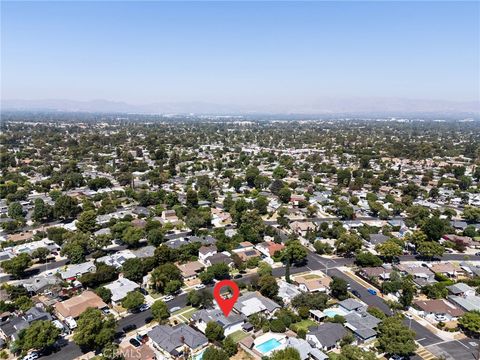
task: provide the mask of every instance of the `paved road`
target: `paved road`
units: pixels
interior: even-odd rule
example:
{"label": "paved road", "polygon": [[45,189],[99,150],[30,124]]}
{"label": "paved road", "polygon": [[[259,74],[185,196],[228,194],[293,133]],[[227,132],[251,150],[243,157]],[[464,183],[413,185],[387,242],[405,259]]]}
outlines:
{"label": "paved road", "polygon": [[[351,286],[353,290],[357,290],[361,296],[361,300],[371,306],[377,307],[388,315],[392,314],[388,306],[381,297],[369,294],[367,289],[347,275],[336,268],[354,263],[352,259],[341,258],[335,259],[330,259],[322,257],[314,253],[309,252],[307,257],[308,261],[305,266],[297,267],[292,266],[289,273],[293,274],[317,270],[326,271],[329,276],[336,276],[345,279]],[[414,320],[406,319],[404,323],[416,332],[416,339],[421,345],[426,346],[442,342],[442,339],[433,334],[426,328]],[[118,321],[117,331],[122,331],[123,327],[132,324],[139,328],[146,324],[146,320],[152,316],[151,311],[147,311],[130,315]],[[50,360],[57,359],[70,360],[81,355],[82,353],[79,347],[71,342],[59,352],[43,358]],[[186,293],[176,297],[172,301],[167,303],[169,309],[186,306]],[[276,277],[281,277],[285,275],[285,267],[273,268],[273,275]],[[245,276],[237,281],[248,283],[255,274],[251,274]],[[210,286],[206,289],[212,291],[214,287]]]}

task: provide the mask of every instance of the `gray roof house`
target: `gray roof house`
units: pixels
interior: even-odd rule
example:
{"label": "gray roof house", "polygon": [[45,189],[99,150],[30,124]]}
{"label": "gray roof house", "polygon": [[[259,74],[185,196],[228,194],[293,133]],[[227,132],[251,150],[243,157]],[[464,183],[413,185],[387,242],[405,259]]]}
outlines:
{"label": "gray roof house", "polygon": [[338,305],[344,309],[348,312],[354,311],[365,310],[366,310],[366,305],[354,299],[348,298],[338,303]]}
{"label": "gray roof house", "polygon": [[41,293],[50,288],[60,283],[62,281],[56,276],[53,275],[49,276],[39,276],[23,280],[22,284],[30,293]]}
{"label": "gray roof house", "polygon": [[309,327],[309,331],[306,336],[306,340],[315,345],[316,348],[327,351],[335,348],[340,340],[348,333],[346,329],[341,324],[337,323],[325,323],[318,326]]}
{"label": "gray roof house", "polygon": [[308,341],[304,340],[300,338],[296,338],[290,337],[285,342],[285,347],[291,347],[297,349],[300,355],[301,360],[313,359],[316,360],[325,360],[329,358],[325,353],[316,348],[311,346]]}
{"label": "gray roof house", "polygon": [[220,309],[210,309],[208,310],[201,310],[196,313],[192,315],[191,319],[195,322],[196,327],[203,332],[205,332],[206,327],[209,322],[216,322],[223,327],[225,336],[227,336],[232,333],[238,330],[241,330],[246,318],[243,314],[232,313],[226,318],[223,313]]}
{"label": "gray roof house", "polygon": [[374,245],[381,244],[385,242],[389,239],[389,237],[382,234],[371,234],[369,237],[369,242]]}
{"label": "gray roof house", "polygon": [[367,312],[353,312],[346,315],[345,318],[345,327],[351,330],[358,339],[362,342],[375,339],[377,334],[378,333],[374,330],[381,321],[381,320],[375,317]]}
{"label": "gray roof house", "polygon": [[253,314],[261,312],[267,314],[265,315],[270,316],[281,307],[277,303],[270,299],[265,297],[258,292],[248,292],[238,298],[237,302],[235,303],[234,308],[237,312],[242,314],[247,317]]}
{"label": "gray roof house", "polygon": [[58,272],[64,280],[68,279],[72,279],[80,276],[86,273],[90,272],[94,272],[96,271],[96,267],[93,261],[85,262],[86,263],[67,265],[66,267],[62,268],[59,269]]}
{"label": "gray roof house", "polygon": [[200,332],[185,324],[181,324],[174,327],[163,325],[157,326],[147,333],[148,336],[152,341],[154,347],[161,352],[167,353],[175,357],[179,357],[183,352],[183,347],[187,346],[194,352],[208,344],[208,339]]}

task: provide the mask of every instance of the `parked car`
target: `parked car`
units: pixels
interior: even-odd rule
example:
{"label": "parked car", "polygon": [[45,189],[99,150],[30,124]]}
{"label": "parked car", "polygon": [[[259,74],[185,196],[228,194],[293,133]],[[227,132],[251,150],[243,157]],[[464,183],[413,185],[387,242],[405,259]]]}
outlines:
{"label": "parked car", "polygon": [[139,292],[143,294],[144,295],[148,295],[148,291],[147,290],[143,288],[139,288]]}
{"label": "parked car", "polygon": [[234,277],[234,279],[239,279],[243,277],[243,275],[241,274],[236,274]]}
{"label": "parked car", "polygon": [[480,256],[480,252],[476,252],[475,255],[476,256]]}
{"label": "parked car", "polygon": [[409,313],[405,312],[407,313],[404,313],[405,317],[409,319],[413,319],[413,316]]}
{"label": "parked car", "polygon": [[175,312],[181,309],[181,307],[176,306],[178,307],[174,307],[170,309],[170,313],[171,313]]}
{"label": "parked car", "polygon": [[24,357],[23,356],[23,360],[35,360],[39,358],[39,354],[36,352],[32,352],[28,354]]}
{"label": "parked car", "polygon": [[129,324],[122,328],[122,330],[126,333],[127,333],[137,328],[138,327],[134,324]]}
{"label": "parked car", "polygon": [[102,311],[105,315],[107,315],[111,314],[111,312],[109,308],[103,308]]}
{"label": "parked car", "polygon": [[447,321],[447,317],[445,315],[441,314],[436,314],[435,316],[435,320],[439,322],[442,322]]}
{"label": "parked car", "polygon": [[372,295],[377,295],[377,291],[373,289],[370,288],[366,290]]}
{"label": "parked car", "polygon": [[133,345],[134,347],[138,347],[142,345],[142,343],[138,340],[135,338],[131,338],[129,341],[129,343]]}
{"label": "parked car", "polygon": [[197,284],[199,285],[195,285],[194,287],[196,290],[200,290],[205,288],[206,286],[203,284]]}
{"label": "parked car", "polygon": [[361,298],[361,294],[356,290],[353,290],[352,293],[353,295],[359,298]]}
{"label": "parked car", "polygon": [[164,296],[163,299],[164,302],[168,302],[173,300],[174,298],[174,296],[170,295],[166,295],[168,296]]}
{"label": "parked car", "polygon": [[147,310],[150,309],[150,305],[148,304],[144,304],[139,307],[139,311],[142,312]]}

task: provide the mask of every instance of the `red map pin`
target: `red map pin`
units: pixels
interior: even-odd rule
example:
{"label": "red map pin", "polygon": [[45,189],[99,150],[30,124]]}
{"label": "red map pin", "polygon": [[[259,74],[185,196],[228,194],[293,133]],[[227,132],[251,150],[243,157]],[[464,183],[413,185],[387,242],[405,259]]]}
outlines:
{"label": "red map pin", "polygon": [[[233,308],[239,296],[239,290],[238,286],[234,281],[230,280],[222,280],[215,285],[213,292],[214,297],[220,308],[227,318]],[[226,299],[221,296],[220,292],[223,287],[229,287],[233,293],[231,297]]]}

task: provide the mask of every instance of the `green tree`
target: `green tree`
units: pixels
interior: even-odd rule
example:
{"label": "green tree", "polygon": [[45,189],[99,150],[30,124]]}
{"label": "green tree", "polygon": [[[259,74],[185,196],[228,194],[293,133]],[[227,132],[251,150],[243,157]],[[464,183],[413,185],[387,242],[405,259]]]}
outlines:
{"label": "green tree", "polygon": [[22,205],[18,202],[12,202],[8,207],[8,216],[14,219],[20,220],[24,220],[24,216],[26,214],[24,213]]}
{"label": "green tree", "polygon": [[290,261],[291,264],[302,264],[306,261],[308,253],[305,247],[297,240],[287,240],[285,248],[282,252],[282,258],[287,261]]}
{"label": "green tree", "polygon": [[38,350],[42,350],[52,346],[58,338],[60,331],[51,321],[46,321],[40,320],[34,322],[27,328],[20,331],[16,346],[24,352],[33,349]]}
{"label": "green tree", "polygon": [[386,242],[379,244],[375,247],[375,250],[383,257],[389,261],[392,261],[392,259],[401,255],[402,253],[402,247],[394,241],[392,240],[387,240]]}
{"label": "green tree", "polygon": [[238,349],[237,344],[233,339],[231,336],[227,336],[223,341],[222,343],[224,351],[225,351],[230,358],[234,356],[237,353]]}
{"label": "green tree", "polygon": [[143,304],[144,304],[145,299],[143,294],[138,291],[132,291],[127,294],[127,295],[122,301],[122,306],[127,309],[129,310],[133,310],[138,308]]}
{"label": "green tree", "polygon": [[223,339],[224,337],[224,330],[222,326],[216,322],[215,321],[211,321],[207,323],[205,331],[205,335],[209,340],[210,341],[219,341]]}
{"label": "green tree", "polygon": [[204,351],[202,356],[202,360],[228,360],[229,358],[228,354],[224,351],[221,349],[215,348],[217,347],[210,346]]}
{"label": "green tree", "polygon": [[164,240],[164,235],[165,235],[163,230],[158,228],[153,228],[155,229],[152,229],[148,232],[147,237],[148,243],[154,246],[157,246],[161,244]]}
{"label": "green tree", "polygon": [[152,271],[151,275],[151,279],[152,283],[154,289],[162,293],[166,290],[167,284],[172,281],[176,281],[180,282],[180,286],[183,282],[181,272],[174,264],[170,263],[165,264],[161,265]]}
{"label": "green tree", "polygon": [[110,303],[112,297],[112,293],[110,289],[103,287],[98,287],[94,292],[106,303]]}
{"label": "green tree", "polygon": [[56,199],[53,210],[55,218],[60,219],[74,219],[80,211],[77,200],[67,195],[61,195]]}
{"label": "green tree", "polygon": [[254,208],[257,210],[260,215],[264,215],[268,213],[268,199],[264,196],[258,196],[254,203]]}
{"label": "green tree", "polygon": [[270,357],[270,360],[301,360],[300,354],[299,353],[297,349],[290,347],[281,350],[275,351],[274,351]]}
{"label": "green tree", "polygon": [[349,297],[348,296],[348,285],[346,281],[344,279],[336,277],[332,277],[332,281],[330,285],[331,295],[340,300],[344,300]]}
{"label": "green tree", "polygon": [[36,199],[34,203],[34,208],[32,216],[32,219],[37,222],[47,222],[51,220],[53,216],[53,208],[49,205],[45,203],[42,199]]}
{"label": "green tree", "polygon": [[445,234],[447,229],[447,225],[445,220],[435,216],[434,217],[428,218],[421,227],[421,229],[426,235],[428,239],[433,241],[437,241]]}
{"label": "green tree", "polygon": [[270,331],[278,333],[284,333],[286,330],[286,326],[282,320],[277,318],[270,321]]}
{"label": "green tree", "polygon": [[155,319],[156,320],[160,323],[162,323],[170,317],[170,313],[166,303],[161,300],[156,300],[151,307],[152,314]]}
{"label": "green tree", "polygon": [[279,199],[284,203],[288,203],[290,201],[291,197],[291,191],[288,187],[284,187],[279,191],[278,195]]}
{"label": "green tree", "polygon": [[333,356],[329,357],[332,360],[376,360],[377,358],[376,353],[372,351],[365,350],[357,346],[351,345],[342,346],[340,354],[329,353]]}
{"label": "green tree", "polygon": [[378,326],[379,333],[378,338],[378,345],[381,351],[393,355],[407,356],[411,354],[416,350],[417,346],[415,342],[415,332],[404,325],[401,318],[397,316],[394,316],[385,318]]}
{"label": "green tree", "polygon": [[43,247],[42,247],[34,250],[31,255],[32,258],[37,259],[41,262],[45,262],[47,258],[50,254],[50,252],[47,248]]}
{"label": "green tree", "polygon": [[399,303],[402,304],[403,308],[405,309],[409,307],[412,303],[414,297],[416,293],[416,289],[414,284],[412,280],[408,277],[403,280],[401,289],[401,293],[399,299]]}
{"label": "green tree", "polygon": [[480,209],[479,207],[469,206],[465,206],[464,211],[462,216],[465,220],[475,222],[479,222],[480,220]]}
{"label": "green tree", "polygon": [[186,206],[190,208],[194,208],[198,207],[198,195],[196,191],[192,189],[188,189],[187,191],[186,198]]}
{"label": "green tree", "polygon": [[461,327],[470,334],[476,337],[480,336],[480,311],[476,310],[472,311],[467,312],[459,318],[458,322]]}
{"label": "green tree", "polygon": [[144,275],[145,275],[144,270],[144,259],[138,258],[130,258],[125,261],[122,266],[122,272],[126,278],[132,281],[137,282],[141,281]]}
{"label": "green tree", "polygon": [[114,339],[115,329],[116,324],[112,315],[105,317],[100,310],[93,308],[89,308],[82,313],[77,321],[77,327],[72,338],[76,344],[83,348],[92,350],[95,349],[101,349],[106,345],[112,343]]}
{"label": "green tree", "polygon": [[346,255],[346,256],[354,254],[356,251],[360,250],[363,244],[361,239],[357,235],[353,234],[344,233],[335,241],[335,245],[337,253],[340,254]]}
{"label": "green tree", "polygon": [[82,232],[85,233],[91,233],[95,231],[96,227],[96,212],[93,210],[88,210],[81,213],[76,224],[77,229]]}
{"label": "green tree", "polygon": [[316,240],[313,245],[317,254],[322,255],[327,254],[331,254],[333,251],[333,249],[331,245],[325,242],[323,242],[319,240]]}
{"label": "green tree", "polygon": [[135,247],[137,246],[144,235],[144,233],[143,229],[131,226],[125,229],[122,235],[122,241],[129,246]]}
{"label": "green tree", "polygon": [[261,261],[258,265],[257,274],[261,277],[269,275],[272,275],[272,267],[267,263],[263,261]]}
{"label": "green tree", "polygon": [[266,276],[261,277],[258,283],[259,287],[259,290],[262,295],[268,298],[273,298],[277,296],[278,294],[279,287],[274,277],[270,275],[266,275]]}
{"label": "green tree", "polygon": [[21,278],[24,274],[25,270],[33,264],[30,257],[27,253],[23,253],[16,256],[9,260],[6,260],[1,263],[1,266],[6,273],[10,274],[16,278]]}
{"label": "green tree", "polygon": [[383,261],[377,256],[369,252],[365,251],[366,252],[361,252],[356,255],[355,262],[358,266],[365,267],[377,267],[382,265]]}
{"label": "green tree", "polygon": [[435,257],[439,257],[443,256],[445,250],[443,246],[436,242],[432,241],[424,241],[417,245],[416,248],[417,251],[420,255],[422,257],[431,259]]}

